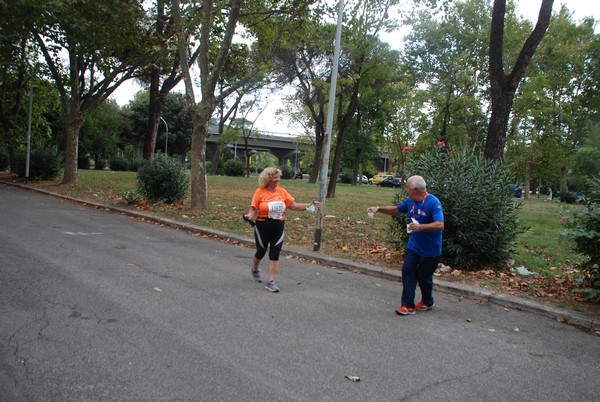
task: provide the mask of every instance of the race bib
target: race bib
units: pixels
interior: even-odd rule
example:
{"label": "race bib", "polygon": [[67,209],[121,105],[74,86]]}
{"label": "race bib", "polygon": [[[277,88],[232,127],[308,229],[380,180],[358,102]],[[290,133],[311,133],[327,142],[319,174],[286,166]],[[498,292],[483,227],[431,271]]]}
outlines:
{"label": "race bib", "polygon": [[286,208],[285,207],[285,203],[281,201],[273,201],[268,203],[268,217],[271,219],[283,220],[283,214]]}

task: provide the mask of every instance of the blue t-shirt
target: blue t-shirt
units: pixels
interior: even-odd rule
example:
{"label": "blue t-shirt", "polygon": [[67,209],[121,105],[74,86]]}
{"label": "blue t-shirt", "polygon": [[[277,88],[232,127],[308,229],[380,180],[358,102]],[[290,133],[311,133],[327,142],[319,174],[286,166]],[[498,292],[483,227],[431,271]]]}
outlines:
{"label": "blue t-shirt", "polygon": [[[416,202],[408,197],[403,203],[396,206],[398,211],[402,213],[408,213],[409,219],[414,218],[421,224],[425,224],[435,222],[443,222],[444,219],[442,206],[438,198],[428,193],[423,201]],[[441,255],[442,245],[442,230],[438,231],[416,231],[412,233],[409,239],[407,247],[416,254],[422,257],[437,257]]]}

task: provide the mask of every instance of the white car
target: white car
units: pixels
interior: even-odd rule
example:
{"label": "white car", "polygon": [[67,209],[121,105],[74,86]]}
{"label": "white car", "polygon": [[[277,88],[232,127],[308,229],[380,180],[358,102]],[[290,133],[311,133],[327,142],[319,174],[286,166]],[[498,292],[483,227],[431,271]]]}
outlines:
{"label": "white car", "polygon": [[361,175],[357,176],[356,182],[359,183],[368,184],[369,182],[368,177],[364,175],[360,176]]}

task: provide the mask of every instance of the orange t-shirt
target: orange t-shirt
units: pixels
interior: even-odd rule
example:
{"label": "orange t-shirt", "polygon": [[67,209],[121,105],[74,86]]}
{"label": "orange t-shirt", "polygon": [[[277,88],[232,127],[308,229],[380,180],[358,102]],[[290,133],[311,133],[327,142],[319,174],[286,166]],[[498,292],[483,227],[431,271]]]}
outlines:
{"label": "orange t-shirt", "polygon": [[271,192],[263,187],[259,187],[255,192],[251,202],[251,206],[259,211],[257,218],[263,220],[268,218],[273,219],[284,220],[285,216],[285,209],[289,207],[294,202],[294,198],[284,189],[280,187],[276,187],[274,192]]}

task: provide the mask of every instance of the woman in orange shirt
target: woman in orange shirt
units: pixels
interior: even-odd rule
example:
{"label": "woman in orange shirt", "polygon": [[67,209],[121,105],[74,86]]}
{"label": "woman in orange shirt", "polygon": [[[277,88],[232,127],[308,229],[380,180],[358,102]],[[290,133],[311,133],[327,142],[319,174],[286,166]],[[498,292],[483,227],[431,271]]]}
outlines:
{"label": "woman in orange shirt", "polygon": [[295,211],[314,210],[313,206],[321,209],[321,202],[314,201],[310,204],[296,203],[293,197],[284,189],[279,186],[281,178],[281,170],[272,167],[268,167],[262,171],[258,179],[259,185],[253,196],[248,213],[244,215],[244,219],[249,220],[256,218],[255,232],[256,252],[254,256],[251,272],[254,282],[262,282],[259,270],[259,265],[269,246],[269,280],[265,287],[272,292],[280,292],[274,281],[279,267],[279,255],[283,244],[285,211],[289,209]]}

